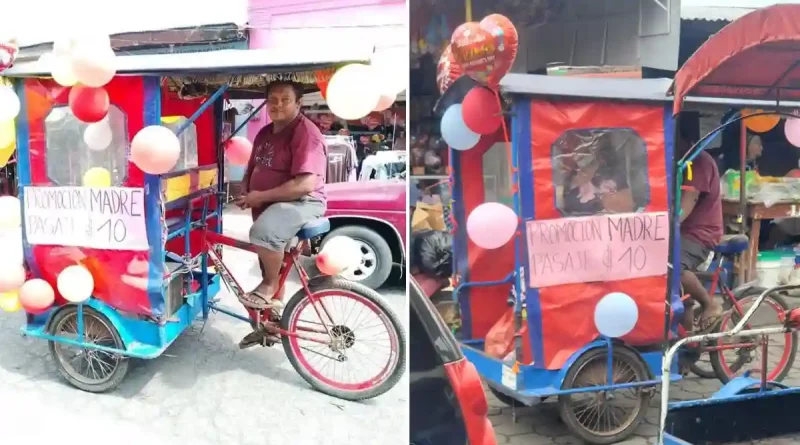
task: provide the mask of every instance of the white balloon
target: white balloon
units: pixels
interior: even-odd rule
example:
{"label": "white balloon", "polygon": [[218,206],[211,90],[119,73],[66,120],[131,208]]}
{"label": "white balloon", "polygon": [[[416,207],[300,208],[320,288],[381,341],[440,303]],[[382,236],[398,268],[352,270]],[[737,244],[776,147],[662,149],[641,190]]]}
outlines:
{"label": "white balloon", "polygon": [[62,86],[67,87],[73,86],[78,82],[74,72],[71,60],[68,56],[61,55],[57,55],[52,59],[51,71],[51,75],[55,82]]}
{"label": "white balloon", "polygon": [[19,229],[21,225],[21,201],[16,197],[8,195],[0,196],[0,231],[11,231]]}
{"label": "white balloon", "polygon": [[320,255],[325,255],[332,268],[340,273],[352,268],[356,267],[361,263],[362,255],[360,245],[352,238],[345,236],[336,236],[327,241],[321,250]]}
{"label": "white balloon", "polygon": [[89,271],[83,266],[79,265],[74,265],[66,268],[57,276],[57,288],[62,297],[70,302],[79,303],[86,301],[91,297],[94,291],[94,282],[93,277]]}
{"label": "white balloon", "polygon": [[631,297],[624,293],[618,292],[613,292],[602,297],[595,307],[594,318],[595,325],[599,333],[607,337],[616,338],[624,336],[633,330],[638,320],[638,307],[635,301]]}
{"label": "white balloon", "polygon": [[332,77],[328,85],[327,94],[327,103],[331,111],[339,117],[348,120],[355,120],[366,116],[375,109],[380,99],[381,91],[376,74],[373,68],[367,65],[359,64],[350,64],[339,69]]}
{"label": "white balloon", "polygon": [[93,41],[85,43],[80,42],[73,48],[71,56],[72,64],[72,68],[76,79],[82,84],[91,87],[99,88],[104,86],[110,82],[116,73],[116,56],[113,50],[110,46],[103,46]]}
{"label": "white balloon", "polygon": [[0,256],[0,266],[9,264],[16,265],[24,265],[24,255],[22,239],[22,229],[20,227],[15,229],[0,231],[0,246],[2,246],[3,252],[2,256]]}
{"label": "white balloon", "polygon": [[410,63],[408,55],[410,49],[406,46],[402,45],[394,47],[377,49],[373,55],[371,60],[371,64],[376,71],[379,81],[383,86],[384,91],[388,92],[397,96],[406,89],[409,81]]}
{"label": "white balloon", "polygon": [[0,86],[0,122],[5,122],[13,120],[16,118],[20,111],[20,101],[15,92],[11,87],[5,86]]}
{"label": "white balloon", "polygon": [[113,133],[106,117],[102,120],[88,125],[83,134],[83,139],[86,145],[93,151],[101,151],[106,149],[113,142]]}

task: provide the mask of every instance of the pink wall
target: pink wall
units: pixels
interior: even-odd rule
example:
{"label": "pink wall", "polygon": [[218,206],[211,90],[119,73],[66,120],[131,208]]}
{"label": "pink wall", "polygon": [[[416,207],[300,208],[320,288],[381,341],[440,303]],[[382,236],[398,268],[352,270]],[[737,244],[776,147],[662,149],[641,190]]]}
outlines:
{"label": "pink wall", "polygon": [[[407,24],[408,14],[405,0],[249,0],[248,21],[251,28],[250,35],[250,49],[277,47],[290,42],[337,41],[343,45],[352,44],[364,45],[370,38],[376,47],[397,45],[407,43]],[[248,126],[248,137],[252,140],[259,129],[268,123],[267,112],[263,109],[260,119]]]}

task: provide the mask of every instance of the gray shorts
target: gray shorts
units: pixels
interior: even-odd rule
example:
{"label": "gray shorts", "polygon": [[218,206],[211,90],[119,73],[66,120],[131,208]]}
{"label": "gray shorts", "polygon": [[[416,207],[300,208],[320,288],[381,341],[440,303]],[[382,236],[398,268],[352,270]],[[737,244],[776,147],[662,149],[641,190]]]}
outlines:
{"label": "gray shorts", "polygon": [[700,266],[706,261],[712,249],[707,248],[693,240],[689,239],[685,237],[681,237],[680,241],[681,245],[680,256],[681,271],[686,270],[696,272]]}
{"label": "gray shorts", "polygon": [[298,201],[273,203],[254,221],[249,233],[250,243],[274,251],[284,251],[287,245],[304,225],[324,215],[327,206],[319,201],[307,199]]}

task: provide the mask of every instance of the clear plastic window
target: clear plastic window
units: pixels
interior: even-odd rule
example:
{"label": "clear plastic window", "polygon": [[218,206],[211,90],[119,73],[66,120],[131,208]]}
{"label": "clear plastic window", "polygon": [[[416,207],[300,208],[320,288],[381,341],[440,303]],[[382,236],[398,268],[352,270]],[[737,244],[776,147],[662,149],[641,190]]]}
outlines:
{"label": "clear plastic window", "polygon": [[56,107],[50,112],[45,121],[46,147],[46,170],[49,180],[58,186],[81,186],[84,174],[91,168],[100,167],[107,169],[111,174],[111,186],[122,186],[127,178],[128,168],[127,156],[129,144],[126,113],[112,104],[105,120],[111,131],[111,142],[104,150],[91,150],[84,140],[84,133],[89,125],[77,119],[68,107]]}
{"label": "clear plastic window", "polygon": [[482,159],[485,202],[499,202],[513,207],[513,198],[507,150],[505,143],[496,143],[489,148],[484,154]]}
{"label": "clear plastic window", "polygon": [[551,147],[553,159],[553,177],[556,194],[556,206],[564,216],[577,216],[604,213],[621,213],[641,211],[649,202],[647,167],[647,148],[643,139],[630,128],[606,128],[604,129],[582,129],[570,130],[562,134]]}
{"label": "clear plastic window", "polygon": [[[179,159],[172,171],[180,171],[192,168],[198,167],[198,157],[197,132],[195,124],[191,123],[178,137],[180,142],[181,152]],[[175,133],[188,119],[182,116],[176,116],[174,117],[162,117],[162,123],[165,127],[169,128]]]}

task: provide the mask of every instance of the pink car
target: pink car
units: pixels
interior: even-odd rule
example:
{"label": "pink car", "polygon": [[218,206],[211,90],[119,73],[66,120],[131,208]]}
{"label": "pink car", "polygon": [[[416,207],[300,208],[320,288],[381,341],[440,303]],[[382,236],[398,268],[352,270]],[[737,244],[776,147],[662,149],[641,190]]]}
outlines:
{"label": "pink car", "polygon": [[343,235],[354,239],[361,245],[362,261],[359,267],[343,274],[344,278],[358,282],[374,289],[383,285],[388,279],[391,273],[393,264],[400,264],[404,263],[407,226],[408,222],[407,213],[406,182],[399,180],[374,180],[362,182],[350,182],[326,184],[326,190],[328,198],[328,209],[325,216],[331,221],[331,231],[324,236],[321,245],[333,237]]}

